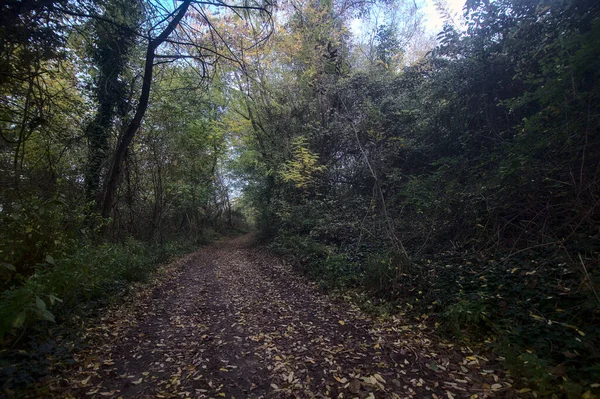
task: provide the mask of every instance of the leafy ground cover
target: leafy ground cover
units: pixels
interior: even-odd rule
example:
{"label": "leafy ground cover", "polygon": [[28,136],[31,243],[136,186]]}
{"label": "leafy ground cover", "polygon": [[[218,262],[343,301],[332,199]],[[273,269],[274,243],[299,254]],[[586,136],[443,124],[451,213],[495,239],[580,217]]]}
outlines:
{"label": "leafy ground cover", "polygon": [[124,296],[141,286],[156,272],[159,265],[194,248],[190,243],[179,242],[155,247],[132,239],[120,244],[85,245],[59,259],[48,256],[44,263],[37,265],[35,273],[28,277],[21,277],[22,281],[18,283],[19,276],[13,277],[13,286],[5,290],[0,297],[0,337],[2,346],[0,350],[0,377],[3,392],[10,397],[12,393],[26,388],[47,374],[49,369],[65,362],[69,362],[73,352],[83,343],[80,328],[90,319],[111,303],[121,304]]}
{"label": "leafy ground cover", "polygon": [[287,398],[291,397],[390,398],[476,398],[529,396],[526,389],[519,393],[494,356],[439,338],[430,328],[425,318],[420,322],[400,316],[381,318],[368,314],[349,302],[333,299],[321,292],[317,286],[296,273],[289,264],[261,249],[250,246],[251,235],[218,242],[181,259],[166,269],[164,274],[130,296],[124,306],[113,306],[92,322],[84,326],[86,347],[74,354],[71,364],[56,364],[52,371],[52,376],[38,385],[36,395],[47,397],[188,397]]}
{"label": "leafy ground cover", "polygon": [[427,325],[438,334],[480,349],[493,351],[517,380],[537,395],[544,397],[594,398],[598,393],[598,379],[600,375],[598,302],[593,290],[592,277],[584,267],[578,273],[571,260],[552,247],[490,258],[470,251],[450,251],[424,255],[411,265],[400,265],[393,256],[380,252],[355,253],[314,241],[309,237],[281,236],[270,245],[277,252],[283,254],[301,270],[317,282],[321,288],[351,300],[367,311],[377,314],[399,314]]}

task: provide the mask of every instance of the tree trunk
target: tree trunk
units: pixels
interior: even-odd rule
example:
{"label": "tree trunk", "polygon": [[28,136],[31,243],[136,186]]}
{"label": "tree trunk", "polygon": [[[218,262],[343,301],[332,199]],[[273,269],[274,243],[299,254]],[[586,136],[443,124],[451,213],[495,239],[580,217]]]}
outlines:
{"label": "tree trunk", "polygon": [[181,5],[173,18],[165,29],[159,36],[154,39],[150,40],[147,48],[141,94],[135,114],[130,123],[118,142],[111,167],[107,175],[106,179],[102,204],[102,216],[106,218],[110,216],[115,200],[115,196],[121,173],[121,169],[126,152],[133,138],[137,132],[147,109],[152,81],[155,53],[156,49],[164,42],[177,26],[187,11],[192,0],[186,0]]}

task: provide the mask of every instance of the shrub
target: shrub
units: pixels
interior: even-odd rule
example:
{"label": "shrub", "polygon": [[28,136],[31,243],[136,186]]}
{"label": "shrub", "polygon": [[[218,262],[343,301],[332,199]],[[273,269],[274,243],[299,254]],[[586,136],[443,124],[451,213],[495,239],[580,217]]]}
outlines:
{"label": "shrub", "polygon": [[448,306],[442,315],[445,320],[448,327],[456,336],[463,336],[464,332],[480,333],[489,331],[491,327],[489,320],[489,314],[487,309],[487,305],[483,300],[469,301],[461,298],[458,302]]}
{"label": "shrub", "polygon": [[112,293],[125,289],[130,283],[146,280],[161,262],[189,247],[186,243],[170,244],[161,248],[155,248],[134,239],[128,239],[124,244],[105,244],[97,246],[86,245],[67,257],[58,260],[48,257],[45,262],[38,264],[36,272],[25,280],[24,284],[5,290],[0,297],[0,338],[19,333],[35,325],[41,328],[56,320],[56,316],[65,317],[77,307],[95,302],[102,303],[108,300]]}

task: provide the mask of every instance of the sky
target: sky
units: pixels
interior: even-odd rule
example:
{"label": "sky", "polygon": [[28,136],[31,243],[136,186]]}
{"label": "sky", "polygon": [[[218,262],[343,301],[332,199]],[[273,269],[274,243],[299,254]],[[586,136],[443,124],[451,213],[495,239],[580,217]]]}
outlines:
{"label": "sky", "polygon": [[[425,18],[424,22],[427,33],[435,36],[442,30],[444,21],[437,9],[434,3],[434,0],[404,0],[407,1],[415,1]],[[462,15],[462,9],[466,0],[437,0],[443,3],[445,3],[450,14],[455,18],[455,22],[459,23]],[[356,18],[351,21],[350,26],[351,30],[357,37],[361,36],[363,26],[363,22],[360,18]]]}
{"label": "sky", "polygon": [[[426,4],[424,11],[427,19],[426,24],[427,28],[430,32],[435,34],[442,30],[443,25],[443,21],[436,9],[434,3],[433,5],[433,0],[423,0]],[[462,9],[465,3],[465,0],[446,0],[451,12],[462,16]]]}

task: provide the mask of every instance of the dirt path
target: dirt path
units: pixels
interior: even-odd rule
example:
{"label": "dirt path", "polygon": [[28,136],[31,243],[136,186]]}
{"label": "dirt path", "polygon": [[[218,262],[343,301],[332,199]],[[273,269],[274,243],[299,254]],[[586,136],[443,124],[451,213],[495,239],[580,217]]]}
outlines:
{"label": "dirt path", "polygon": [[496,371],[487,358],[470,353],[468,349],[441,342],[428,334],[424,325],[404,323],[399,319],[373,320],[348,304],[334,302],[292,271],[278,259],[249,246],[249,235],[215,243],[185,258],[169,275],[123,307],[111,310],[88,331],[89,348],[78,353],[75,367],[66,371],[50,388],[61,397],[168,398],[311,398],[315,397],[348,398],[458,398],[513,397],[510,381]]}

